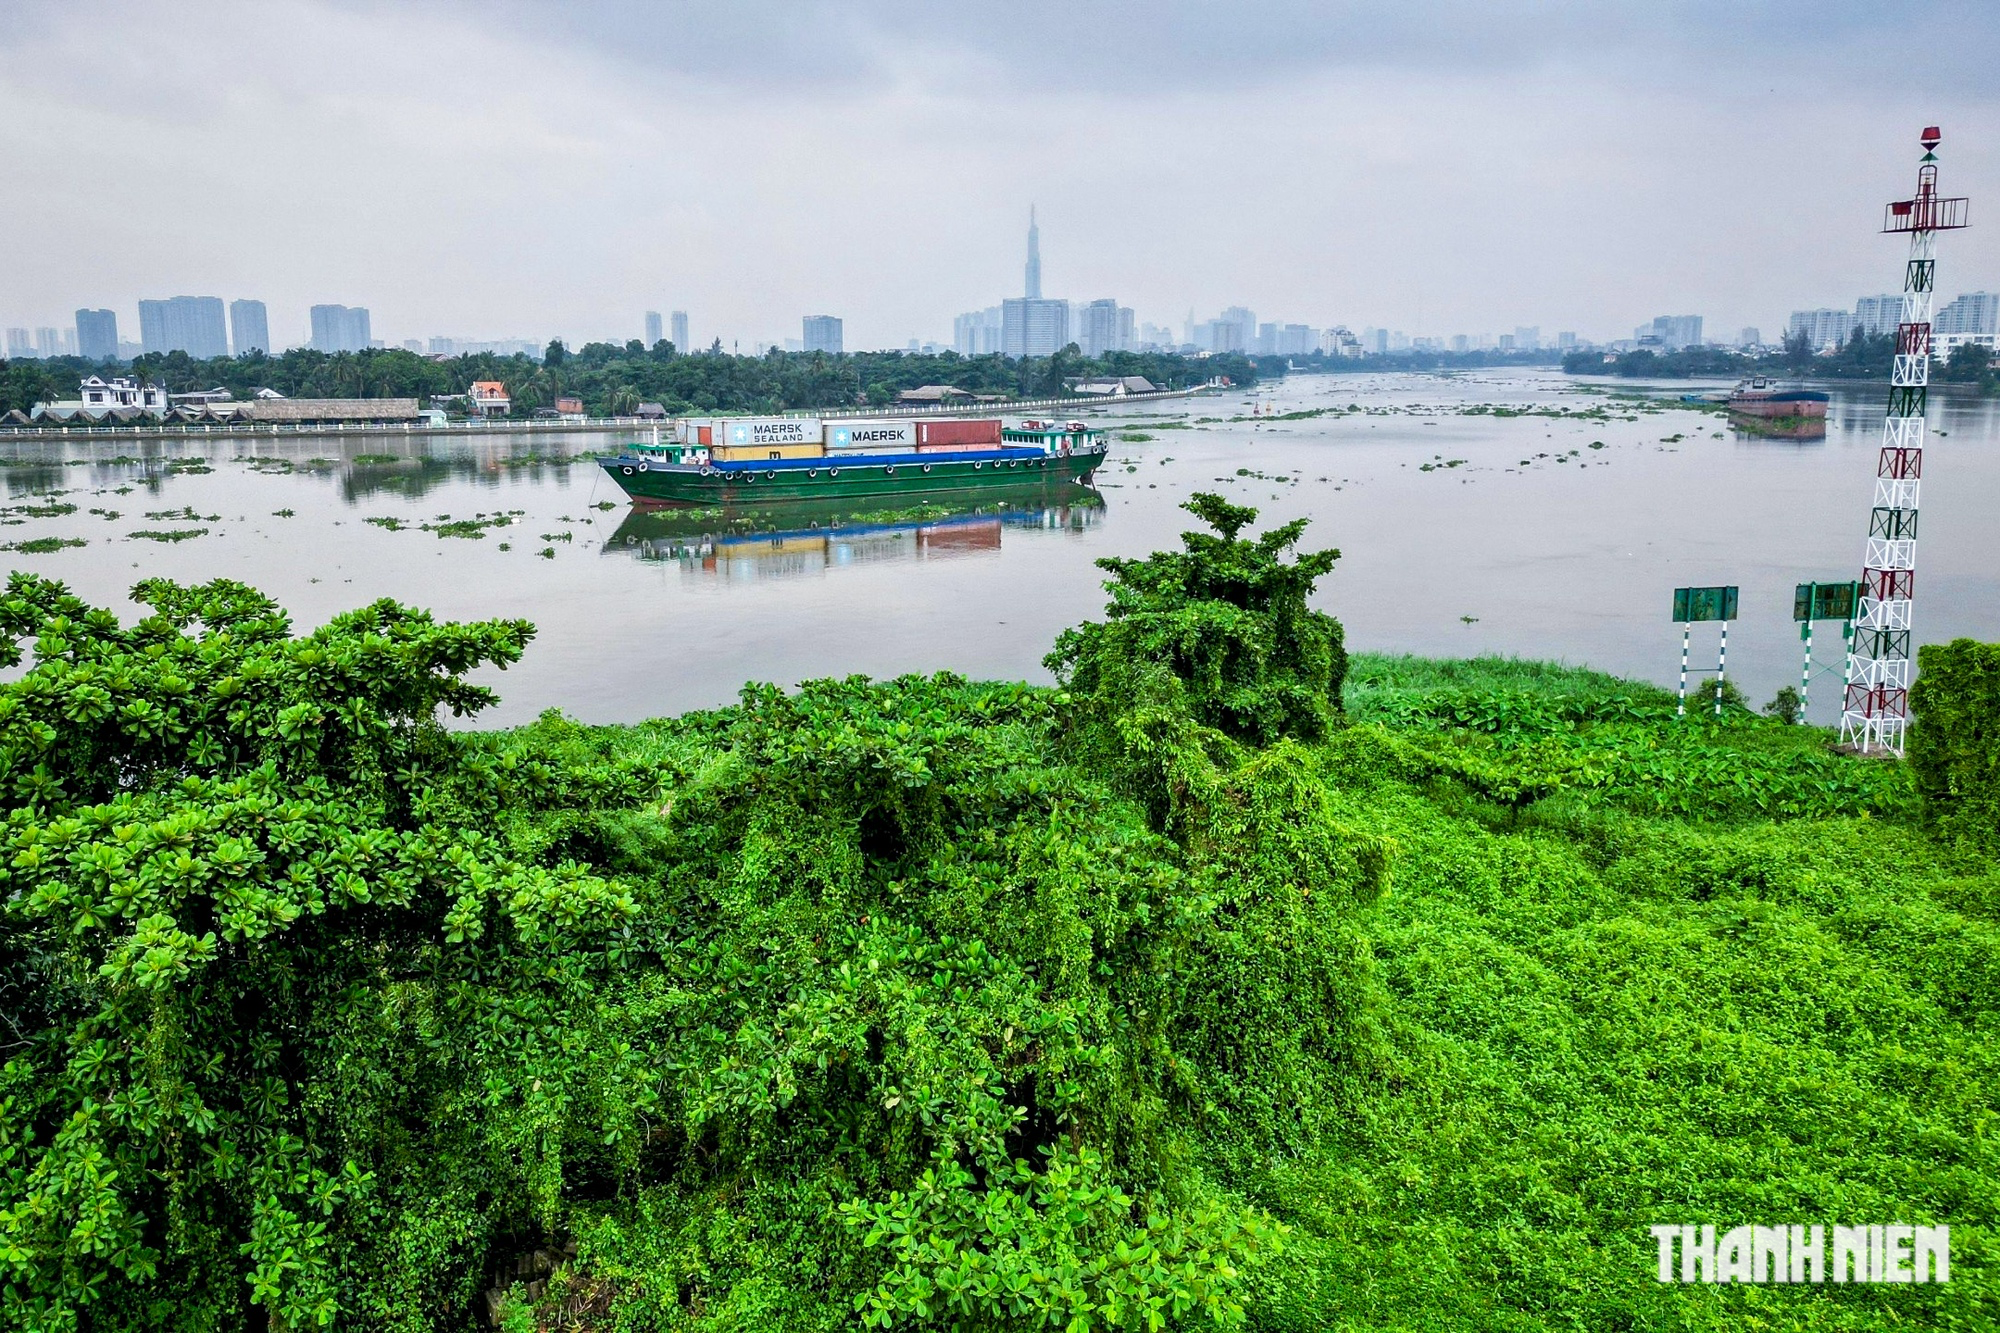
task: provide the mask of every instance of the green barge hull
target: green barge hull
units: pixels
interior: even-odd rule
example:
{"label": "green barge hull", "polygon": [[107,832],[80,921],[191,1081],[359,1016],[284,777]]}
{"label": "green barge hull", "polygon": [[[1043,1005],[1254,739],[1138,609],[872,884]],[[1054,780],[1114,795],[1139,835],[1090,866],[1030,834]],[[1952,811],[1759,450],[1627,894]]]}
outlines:
{"label": "green barge hull", "polygon": [[633,501],[644,504],[718,506],[775,501],[789,502],[1019,489],[1042,482],[1050,486],[1088,482],[1106,458],[1105,446],[1099,444],[1065,453],[1016,448],[970,453],[926,453],[776,460],[767,463],[700,466],[665,462],[631,452],[596,460]]}

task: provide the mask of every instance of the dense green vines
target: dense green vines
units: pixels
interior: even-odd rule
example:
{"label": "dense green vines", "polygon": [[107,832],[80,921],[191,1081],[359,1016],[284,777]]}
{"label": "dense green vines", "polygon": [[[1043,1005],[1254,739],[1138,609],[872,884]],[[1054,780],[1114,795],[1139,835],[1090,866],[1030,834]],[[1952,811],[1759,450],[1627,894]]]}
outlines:
{"label": "dense green vines", "polygon": [[[1345,658],[1339,623],[1307,603],[1334,552],[1288,558],[1300,526],[1244,537],[1255,514],[1202,496],[1182,551],[1111,564],[1109,615],[1057,642],[1058,690],[919,677],[748,687],[735,707],[627,728],[584,728],[553,714],[509,734],[444,730],[491,699],[463,676],[524,651],[524,624],[446,625],[382,602],[302,637],[249,588],[142,583],[151,614],[128,628],[48,582],[16,575],[0,610],[18,679],[0,688],[6,848],[0,881],[0,1324],[29,1330],[619,1328],[1734,1327],[1978,1326],[1995,1312],[1991,1252],[2000,896],[1977,839],[1932,843],[1918,801],[1962,832],[1986,754],[1933,700],[1919,792],[1901,767],[1833,755],[1819,733],[1739,715],[1674,723],[1645,688],[1554,668]],[[1654,1283],[1648,1221],[1817,1217],[1953,1222],[1953,1286],[1737,1293]],[[1978,717],[1971,667],[1931,689]]]}

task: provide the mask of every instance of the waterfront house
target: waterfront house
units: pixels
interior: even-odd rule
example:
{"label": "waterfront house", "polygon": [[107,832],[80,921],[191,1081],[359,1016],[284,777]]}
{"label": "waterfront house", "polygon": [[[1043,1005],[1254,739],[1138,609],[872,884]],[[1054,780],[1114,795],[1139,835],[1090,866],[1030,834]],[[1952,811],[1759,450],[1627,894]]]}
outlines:
{"label": "waterfront house", "polygon": [[497,381],[478,381],[472,383],[466,395],[468,415],[475,417],[506,417],[511,411],[511,400],[504,383]]}

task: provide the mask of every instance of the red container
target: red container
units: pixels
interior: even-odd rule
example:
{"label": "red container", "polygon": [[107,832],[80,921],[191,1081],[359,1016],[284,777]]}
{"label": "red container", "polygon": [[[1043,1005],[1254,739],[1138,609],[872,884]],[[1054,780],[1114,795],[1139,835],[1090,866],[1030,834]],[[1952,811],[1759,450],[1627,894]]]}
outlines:
{"label": "red container", "polygon": [[984,452],[1000,447],[997,441],[991,443],[981,442],[937,443],[922,443],[917,446],[917,452],[921,454],[930,454],[960,452]]}
{"label": "red container", "polygon": [[918,422],[918,443],[920,449],[929,446],[963,446],[996,447],[1001,443],[1002,422],[998,419],[984,420],[943,420]]}

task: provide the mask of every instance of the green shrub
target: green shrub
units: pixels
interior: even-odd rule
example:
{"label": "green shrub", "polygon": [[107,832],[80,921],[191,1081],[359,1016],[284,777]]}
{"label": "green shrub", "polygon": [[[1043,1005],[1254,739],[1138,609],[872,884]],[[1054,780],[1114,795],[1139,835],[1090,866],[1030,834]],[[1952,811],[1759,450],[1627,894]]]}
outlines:
{"label": "green shrub", "polygon": [[1929,815],[1954,832],[1983,843],[2000,840],[2000,644],[1983,644],[1963,637],[1946,644],[1923,645],[1919,650],[1919,675],[1909,695],[1914,719],[1908,747],[1910,768]]}
{"label": "green shrub", "polygon": [[1158,552],[1142,560],[1107,558],[1097,563],[1112,574],[1107,620],[1063,631],[1045,662],[1066,687],[1116,714],[1126,712],[1141,699],[1177,700],[1195,722],[1244,743],[1268,744],[1284,736],[1315,741],[1338,725],[1346,660],[1340,622],[1306,605],[1314,586],[1340,556],[1336,549],[1301,554],[1288,564],[1283,558],[1303,534],[1307,521],[1293,520],[1252,541],[1237,537],[1258,512],[1201,492],[1184,505],[1216,531],[1183,533],[1184,552]]}

